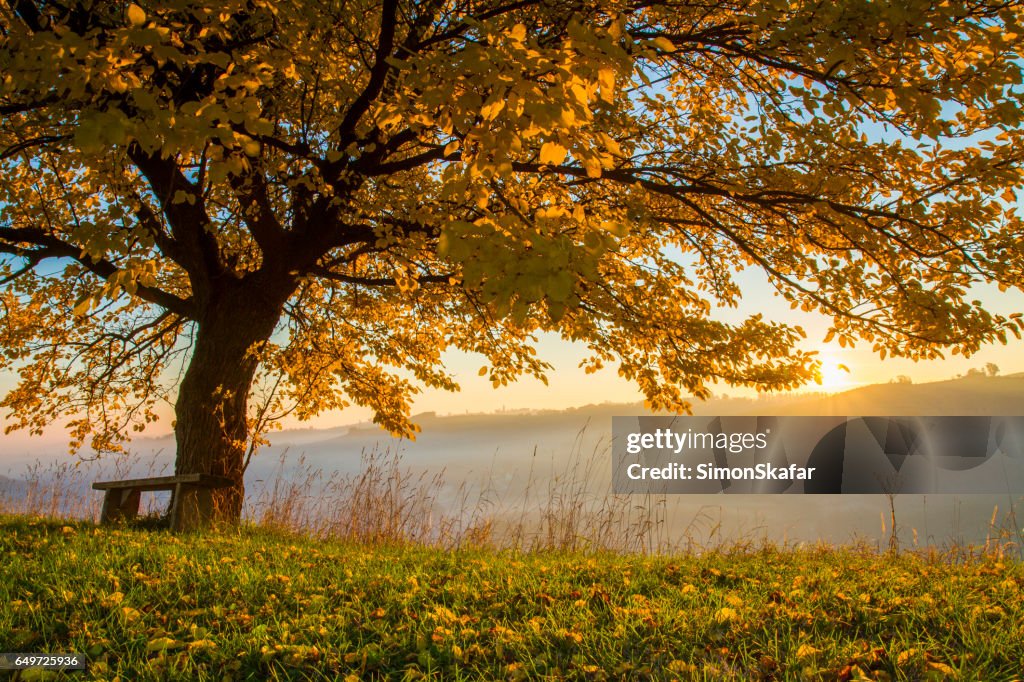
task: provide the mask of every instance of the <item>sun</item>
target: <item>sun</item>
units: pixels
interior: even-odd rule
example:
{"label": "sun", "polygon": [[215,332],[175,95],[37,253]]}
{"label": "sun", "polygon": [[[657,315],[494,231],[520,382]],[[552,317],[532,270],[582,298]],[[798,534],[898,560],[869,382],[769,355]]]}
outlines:
{"label": "sun", "polygon": [[832,353],[826,351],[819,353],[819,359],[821,363],[820,372],[821,382],[816,386],[821,390],[828,392],[837,392],[848,389],[854,386],[851,376],[850,368],[845,364],[839,361]]}

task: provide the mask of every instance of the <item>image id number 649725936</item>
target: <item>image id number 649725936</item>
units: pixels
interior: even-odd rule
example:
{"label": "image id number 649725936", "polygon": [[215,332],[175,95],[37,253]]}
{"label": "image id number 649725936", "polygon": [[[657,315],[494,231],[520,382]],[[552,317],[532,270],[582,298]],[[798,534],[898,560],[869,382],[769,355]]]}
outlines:
{"label": "image id number 649725936", "polygon": [[33,668],[38,668],[52,670],[86,670],[86,664],[85,655],[72,653],[51,654],[45,653],[7,653],[0,653],[0,670],[23,670]]}

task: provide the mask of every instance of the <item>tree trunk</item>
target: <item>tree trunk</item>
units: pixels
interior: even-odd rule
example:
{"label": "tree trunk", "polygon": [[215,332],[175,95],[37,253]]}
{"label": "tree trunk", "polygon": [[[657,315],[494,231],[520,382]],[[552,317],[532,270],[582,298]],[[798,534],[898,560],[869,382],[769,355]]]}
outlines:
{"label": "tree trunk", "polygon": [[232,482],[230,487],[216,489],[193,500],[182,501],[199,507],[188,512],[184,528],[194,528],[211,522],[232,524],[239,522],[244,497],[243,466],[248,437],[247,402],[258,361],[254,351],[270,338],[281,312],[281,305],[266,304],[265,291],[256,292],[238,287],[234,295],[221,296],[219,301],[210,305],[205,315],[198,321],[191,360],[181,383],[175,408],[176,474],[202,473],[225,477]]}

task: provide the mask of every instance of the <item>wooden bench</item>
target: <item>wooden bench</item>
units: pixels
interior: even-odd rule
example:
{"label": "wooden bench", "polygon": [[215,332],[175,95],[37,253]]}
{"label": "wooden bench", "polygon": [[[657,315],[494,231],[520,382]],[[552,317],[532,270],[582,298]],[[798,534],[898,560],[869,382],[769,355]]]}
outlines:
{"label": "wooden bench", "polygon": [[184,474],[171,476],[100,482],[93,483],[93,489],[106,491],[99,523],[106,524],[133,519],[138,515],[141,491],[172,490],[170,517],[171,529],[176,531],[196,529],[208,525],[213,515],[212,489],[228,487],[232,484],[229,479],[207,474]]}

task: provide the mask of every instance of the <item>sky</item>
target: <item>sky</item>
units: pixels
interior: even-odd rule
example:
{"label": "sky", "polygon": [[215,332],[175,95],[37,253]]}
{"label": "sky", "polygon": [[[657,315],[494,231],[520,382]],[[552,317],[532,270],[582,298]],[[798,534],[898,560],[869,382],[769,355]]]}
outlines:
{"label": "sky", "polygon": [[[614,366],[588,376],[577,366],[586,355],[586,348],[565,342],[553,334],[540,338],[538,355],[556,367],[549,373],[547,386],[531,378],[524,378],[512,385],[495,389],[486,378],[478,376],[478,370],[485,362],[481,357],[451,352],[444,357],[445,366],[456,378],[462,389],[456,393],[429,389],[414,398],[414,413],[433,412],[440,414],[486,413],[516,410],[562,409],[606,402],[621,403],[641,401],[644,397],[633,384],[619,377]],[[1003,375],[1024,371],[1024,343],[1011,337],[1008,344],[988,346],[970,358],[949,355],[945,360],[916,362],[891,358],[881,361],[863,341],[853,349],[821,344],[830,321],[822,315],[792,310],[780,297],[770,295],[771,289],[761,271],[747,270],[737,276],[746,295],[737,308],[720,308],[716,313],[718,319],[735,322],[759,311],[768,319],[801,325],[807,333],[803,349],[819,351],[822,362],[823,383],[804,386],[803,391],[837,392],[875,383],[886,383],[900,375],[906,375],[916,383],[945,380],[990,363],[996,364]],[[372,413],[364,408],[353,407],[339,412],[325,413],[308,422],[289,421],[282,424],[286,428],[327,428],[370,420]],[[979,287],[976,295],[994,311],[1006,314],[1024,310],[1024,293],[999,293],[995,287]],[[170,433],[172,409],[168,404],[161,412],[161,418],[146,434],[155,436]],[[711,388],[715,395],[754,396],[756,391],[720,384]],[[0,394],[12,387],[15,378],[12,372],[0,373]],[[10,444],[31,442],[22,431],[1,437]],[[51,441],[63,438],[63,430],[56,426],[38,440]]]}
{"label": "sky", "polygon": [[[823,315],[792,310],[780,296],[776,296],[762,271],[751,268],[735,275],[745,295],[737,308],[720,307],[713,317],[734,323],[760,312],[768,320],[800,325],[808,333],[801,349],[817,351],[822,362],[822,384],[808,384],[799,391],[838,392],[869,384],[886,383],[903,374],[916,383],[945,380],[990,363],[997,365],[1003,375],[1024,371],[1024,343],[1011,337],[1008,344],[988,346],[969,358],[953,354],[942,360],[916,362],[898,358],[880,360],[865,341],[852,348],[842,348],[837,344],[822,345],[830,320]],[[430,389],[414,397],[414,413],[462,414],[537,409],[562,409],[603,402],[627,403],[644,399],[635,385],[618,376],[615,365],[590,376],[577,366],[587,355],[585,347],[566,342],[553,335],[543,335],[538,345],[538,356],[555,366],[548,376],[548,386],[527,376],[511,386],[496,389],[477,372],[485,362],[481,357],[452,352],[444,356],[445,366],[462,388],[456,393]],[[366,421],[373,416],[369,409],[352,407],[340,412],[325,413],[307,422],[285,421],[285,428],[326,428]],[[980,286],[975,293],[991,311],[1001,313],[1024,312],[1024,292],[999,293],[994,286]],[[159,435],[170,432],[172,409],[168,404],[161,412],[161,418],[146,435]],[[715,395],[752,396],[757,391],[722,384],[710,387]],[[873,138],[887,139],[900,134],[885,125],[869,124],[864,129]],[[14,373],[0,371],[0,396],[14,385]],[[942,141],[945,147],[965,146],[985,137]],[[59,427],[46,436],[61,437]],[[0,437],[24,439],[23,433]],[[0,425],[4,425],[6,414],[0,411]]]}
{"label": "sky", "polygon": [[[898,358],[880,359],[864,341],[853,348],[842,348],[836,343],[822,344],[831,320],[823,315],[794,310],[779,296],[774,296],[765,276],[760,270],[749,269],[736,275],[745,295],[737,308],[719,308],[714,315],[719,319],[737,322],[760,311],[767,319],[801,325],[808,335],[801,347],[819,352],[822,363],[822,385],[810,383],[800,390],[811,392],[837,392],[875,383],[886,383],[903,374],[916,383],[946,380],[989,363],[997,364],[1002,374],[1024,372],[1024,342],[1010,337],[1008,344],[988,346],[969,358],[949,354],[942,360],[916,362]],[[511,386],[494,389],[486,377],[478,377],[478,371],[483,362],[479,357],[450,353],[445,356],[446,367],[455,374],[462,388],[460,392],[429,391],[415,398],[415,412],[435,411],[440,415],[532,409],[561,409],[605,402],[636,402],[644,398],[635,385],[618,376],[616,368],[611,366],[589,376],[577,366],[587,354],[584,347],[565,342],[553,335],[542,337],[537,354],[556,367],[548,376],[548,386],[528,377]],[[994,311],[1005,314],[1024,310],[1024,292],[1000,293],[995,286],[984,286],[974,293]],[[352,409],[340,414],[324,415],[306,426],[328,427],[370,417],[370,412]],[[757,391],[720,384],[711,388],[715,395],[754,396]]]}
{"label": "sky", "polygon": [[[737,308],[719,306],[712,316],[716,319],[737,323],[758,312],[768,320],[802,326],[808,336],[800,346],[803,350],[818,351],[822,366],[822,384],[809,383],[798,391],[813,392],[839,392],[870,384],[886,383],[903,374],[916,383],[946,380],[993,362],[1003,374],[1024,372],[1024,343],[1011,336],[1008,343],[987,346],[969,358],[948,354],[945,359],[919,362],[898,358],[879,359],[868,343],[860,342],[853,348],[842,348],[837,343],[822,344],[831,320],[824,315],[791,309],[781,296],[776,295],[764,272],[752,267],[734,275],[744,294]],[[486,360],[458,352],[445,353],[444,364],[462,388],[455,393],[431,389],[413,397],[413,413],[434,412],[441,414],[486,413],[517,410],[562,409],[605,402],[624,403],[644,400],[636,386],[618,376],[616,366],[610,365],[602,371],[588,376],[578,365],[587,355],[586,348],[549,334],[540,336],[537,356],[555,366],[548,374],[548,386],[527,376],[512,385],[496,389],[477,372]],[[307,422],[284,421],[284,428],[325,428],[368,421],[373,415],[367,408],[351,407],[339,412],[326,412]],[[995,286],[983,285],[972,291],[973,297],[982,300],[991,312],[1005,314],[1024,311],[1024,292],[999,292]],[[161,419],[145,433],[159,436],[171,431],[172,408],[168,405],[161,412]],[[713,394],[746,397],[757,395],[755,390],[719,384],[711,387]],[[864,129],[879,140],[898,134],[888,127],[871,124]],[[16,378],[13,373],[0,371],[0,396],[12,387]],[[984,138],[982,134],[976,138],[942,141],[946,147],[963,146]],[[61,429],[55,427],[46,437],[61,438]],[[17,433],[0,438],[24,440],[24,434]],[[7,424],[6,414],[0,411],[0,425]]]}
{"label": "sky", "polygon": [[[822,362],[822,385],[809,384],[800,390],[836,392],[874,383],[886,383],[903,374],[917,383],[946,380],[989,363],[996,364],[1003,375],[1024,371],[1024,343],[1011,336],[1007,345],[990,345],[968,358],[952,354],[941,360],[915,362],[898,358],[880,359],[864,341],[853,348],[842,348],[836,343],[822,344],[829,325],[829,317],[793,310],[778,296],[758,294],[772,291],[760,271],[748,270],[738,276],[746,295],[737,309],[721,308],[715,313],[718,319],[736,322],[759,311],[768,319],[801,325],[807,334],[802,348],[818,351]],[[577,365],[586,355],[586,349],[566,343],[555,337],[546,337],[540,344],[538,355],[555,365],[547,387],[537,381],[525,379],[513,386],[495,390],[485,378],[476,377],[481,361],[477,358],[449,355],[445,363],[458,377],[463,390],[455,395],[437,391],[422,395],[417,402],[417,411],[436,411],[441,414],[522,409],[558,409],[602,402],[627,402],[642,400],[643,396],[632,384],[619,377],[613,367],[594,375],[586,375]],[[1005,314],[1024,310],[1024,293],[1001,293],[994,287],[978,287],[977,295],[995,311]],[[753,396],[757,391],[721,385],[711,388],[716,395]]]}

